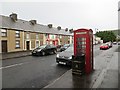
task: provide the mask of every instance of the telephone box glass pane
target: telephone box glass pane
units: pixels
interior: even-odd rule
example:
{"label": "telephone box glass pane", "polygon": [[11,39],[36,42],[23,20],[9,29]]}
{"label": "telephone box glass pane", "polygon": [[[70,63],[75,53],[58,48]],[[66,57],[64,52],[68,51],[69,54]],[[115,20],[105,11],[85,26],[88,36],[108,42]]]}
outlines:
{"label": "telephone box glass pane", "polygon": [[86,46],[84,45],[82,45],[82,49],[86,48]]}
{"label": "telephone box glass pane", "polygon": [[85,38],[77,38],[77,41],[85,41],[87,39]]}

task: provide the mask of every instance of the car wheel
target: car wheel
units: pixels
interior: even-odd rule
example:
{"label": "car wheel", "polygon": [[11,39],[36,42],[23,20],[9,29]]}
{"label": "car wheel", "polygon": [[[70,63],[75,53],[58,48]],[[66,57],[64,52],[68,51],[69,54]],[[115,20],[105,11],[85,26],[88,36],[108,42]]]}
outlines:
{"label": "car wheel", "polygon": [[55,50],[53,50],[53,53],[56,54],[58,52]]}
{"label": "car wheel", "polygon": [[42,56],[46,55],[45,54],[45,52],[41,52]]}

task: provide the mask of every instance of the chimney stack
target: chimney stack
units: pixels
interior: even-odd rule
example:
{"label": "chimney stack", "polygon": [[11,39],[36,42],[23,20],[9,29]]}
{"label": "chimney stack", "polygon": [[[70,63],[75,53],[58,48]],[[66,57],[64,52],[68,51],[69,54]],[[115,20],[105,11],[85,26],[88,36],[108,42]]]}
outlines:
{"label": "chimney stack", "polygon": [[68,28],[66,28],[65,30],[67,33],[68,29]]}
{"label": "chimney stack", "polygon": [[10,14],[9,16],[14,22],[17,21],[17,14],[15,13]]}
{"label": "chimney stack", "polygon": [[48,27],[51,28],[52,28],[52,24],[48,24]]}
{"label": "chimney stack", "polygon": [[69,29],[69,32],[72,33],[73,33],[73,29]]}
{"label": "chimney stack", "polygon": [[37,22],[37,20],[30,20],[29,22],[33,25],[35,25]]}
{"label": "chimney stack", "polygon": [[59,30],[61,30],[61,27],[59,26],[56,28]]}

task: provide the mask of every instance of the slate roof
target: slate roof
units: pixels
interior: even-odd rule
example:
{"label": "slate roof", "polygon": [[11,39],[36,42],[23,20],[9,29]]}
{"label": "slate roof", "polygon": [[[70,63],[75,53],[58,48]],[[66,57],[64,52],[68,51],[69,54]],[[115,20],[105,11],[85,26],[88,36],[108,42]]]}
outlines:
{"label": "slate roof", "polygon": [[39,24],[31,25],[32,24],[28,21],[23,20],[19,19],[15,22],[11,20],[11,18],[7,16],[0,15],[0,27],[3,28],[14,29],[27,31],[36,32],[45,33],[56,34],[69,35],[73,35],[73,33],[71,33],[70,34],[69,29],[66,33],[65,29],[58,30],[58,29],[54,27],[50,28],[48,26]]}

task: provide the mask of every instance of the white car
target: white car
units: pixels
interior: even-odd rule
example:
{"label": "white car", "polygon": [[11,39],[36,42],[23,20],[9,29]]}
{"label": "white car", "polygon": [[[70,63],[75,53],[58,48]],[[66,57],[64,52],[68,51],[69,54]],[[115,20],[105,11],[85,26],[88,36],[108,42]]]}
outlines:
{"label": "white car", "polygon": [[113,42],[114,45],[118,44],[116,43],[118,42]]}
{"label": "white car", "polygon": [[109,47],[110,49],[112,46],[112,42],[108,42],[106,43]]}

